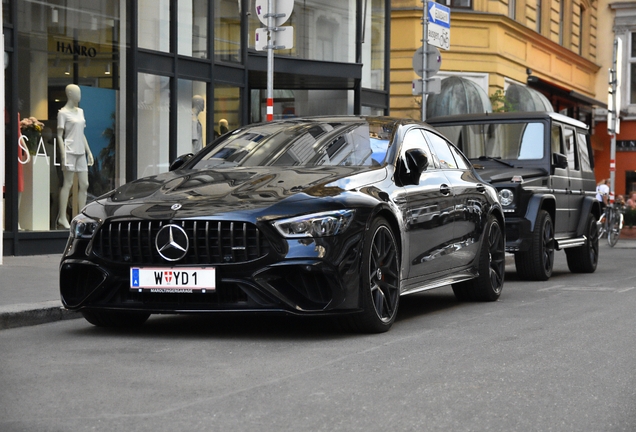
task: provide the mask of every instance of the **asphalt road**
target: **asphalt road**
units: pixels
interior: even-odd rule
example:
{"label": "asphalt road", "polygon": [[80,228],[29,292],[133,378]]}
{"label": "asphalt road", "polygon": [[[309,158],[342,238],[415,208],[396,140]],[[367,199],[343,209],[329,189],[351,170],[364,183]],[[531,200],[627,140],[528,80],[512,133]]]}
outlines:
{"label": "asphalt road", "polygon": [[329,321],[263,317],[152,317],[142,329],[130,332],[97,329],[81,319],[0,331],[0,431],[152,430],[275,431],[290,430],[323,431],[631,431],[636,430],[636,352],[633,333],[636,326],[636,249],[619,247],[615,250],[602,245],[601,261],[595,275],[575,275],[568,272],[563,251],[558,253],[554,277],[547,283],[516,282],[513,265],[509,269],[502,297],[499,302],[457,304],[449,287],[403,298],[398,319],[391,331],[381,335],[360,335],[342,332]]}

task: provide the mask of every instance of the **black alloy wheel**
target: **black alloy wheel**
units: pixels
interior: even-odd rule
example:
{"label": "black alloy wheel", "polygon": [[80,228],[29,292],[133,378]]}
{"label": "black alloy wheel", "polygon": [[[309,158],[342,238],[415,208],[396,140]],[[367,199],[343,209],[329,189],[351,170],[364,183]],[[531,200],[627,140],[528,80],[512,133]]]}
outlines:
{"label": "black alloy wheel", "polygon": [[532,234],[532,243],[529,251],[515,253],[515,263],[518,275],[522,279],[529,280],[546,281],[551,277],[553,269],[555,249],[554,230],[552,219],[549,213],[544,210],[540,210],[537,216],[534,232]]}
{"label": "black alloy wheel", "polygon": [[363,312],[351,316],[350,324],[358,331],[370,333],[379,333],[388,331],[396,318],[400,296],[399,261],[398,246],[392,231],[385,218],[378,218],[373,222],[365,240],[361,270],[361,301]]}
{"label": "black alloy wheel", "polygon": [[490,216],[486,229],[486,235],[483,240],[480,252],[478,268],[479,276],[474,279],[458,283],[452,285],[453,291],[458,300],[463,301],[496,301],[500,296],[503,288],[505,272],[505,243],[503,231],[498,221],[494,216]]}
{"label": "black alloy wheel", "polygon": [[593,273],[597,267],[599,256],[599,230],[597,220],[593,214],[589,214],[587,220],[586,238],[587,237],[586,243],[582,246],[574,248],[565,249],[568,267],[572,273]]}

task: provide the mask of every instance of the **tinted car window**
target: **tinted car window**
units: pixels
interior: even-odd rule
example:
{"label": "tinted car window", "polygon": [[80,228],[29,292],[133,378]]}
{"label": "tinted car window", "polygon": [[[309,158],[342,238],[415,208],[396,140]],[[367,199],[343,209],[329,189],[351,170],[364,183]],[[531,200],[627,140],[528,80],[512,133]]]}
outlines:
{"label": "tinted car window", "polygon": [[574,131],[569,128],[564,128],[564,141],[565,153],[567,157],[568,161],[568,168],[578,170],[579,168],[577,161],[576,155],[576,151],[574,139]]}
{"label": "tinted car window", "polygon": [[543,152],[544,126],[542,123],[528,123],[525,127],[522,137],[519,152],[518,159],[522,160],[525,159],[541,159],[543,156]]}
{"label": "tinted car window", "polygon": [[588,151],[588,147],[587,142],[586,135],[581,133],[577,133],[576,136],[580,159],[580,166],[582,171],[592,171],[592,168]]}
{"label": "tinted car window", "polygon": [[410,129],[406,134],[403,141],[402,146],[402,155],[408,150],[415,148],[419,148],[425,152],[429,159],[429,169],[435,168],[439,168],[439,163],[436,159],[435,155],[430,149],[428,144],[425,139],[421,129]]}
{"label": "tinted car window", "polygon": [[458,169],[467,169],[471,166],[469,164],[461,153],[453,146],[449,146],[457,164]]}
{"label": "tinted car window", "polygon": [[556,124],[551,126],[551,144],[552,152],[555,153],[564,153],[562,149],[561,148],[561,129],[560,125]]}
{"label": "tinted car window", "polygon": [[466,157],[470,159],[477,159],[484,156],[499,159],[513,160],[542,159],[544,155],[544,149],[542,145],[544,138],[544,124],[540,122],[516,122],[510,123],[473,124],[465,125],[445,125],[435,126],[442,134],[456,144]]}
{"label": "tinted car window", "polygon": [[457,169],[457,164],[448,144],[444,139],[435,134],[429,132],[425,132],[426,136],[430,143],[433,150],[437,157],[439,161],[440,167],[443,169]]}
{"label": "tinted car window", "polygon": [[392,123],[380,122],[334,122],[319,123],[310,127],[305,124],[294,126],[293,122],[256,125],[237,130],[225,136],[196,162],[194,168],[199,169],[240,166],[245,167],[268,166],[376,166],[384,162],[394,127]]}

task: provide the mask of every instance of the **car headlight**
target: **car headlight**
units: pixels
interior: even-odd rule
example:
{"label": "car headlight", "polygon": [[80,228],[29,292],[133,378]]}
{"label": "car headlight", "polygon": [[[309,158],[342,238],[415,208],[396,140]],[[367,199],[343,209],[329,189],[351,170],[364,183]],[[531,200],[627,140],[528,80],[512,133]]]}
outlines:
{"label": "car headlight", "polygon": [[311,214],[277,221],[273,224],[284,237],[289,238],[320,237],[337,235],[345,231],[351,223],[354,214],[354,210],[341,210]]}
{"label": "car headlight", "polygon": [[99,224],[98,221],[80,213],[71,221],[70,228],[70,235],[75,238],[89,239],[93,237],[96,231]]}
{"label": "car headlight", "polygon": [[508,189],[500,189],[498,193],[499,199],[502,206],[509,206],[514,203],[514,194],[512,190]]}

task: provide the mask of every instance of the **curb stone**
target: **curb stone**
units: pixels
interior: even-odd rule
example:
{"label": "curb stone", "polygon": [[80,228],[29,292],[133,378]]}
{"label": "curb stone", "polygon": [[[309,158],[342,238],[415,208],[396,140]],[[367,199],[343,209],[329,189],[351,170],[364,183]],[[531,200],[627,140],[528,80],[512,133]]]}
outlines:
{"label": "curb stone", "polygon": [[60,301],[57,300],[35,303],[0,306],[0,330],[48,323],[63,320],[81,318],[81,314],[77,312],[67,310],[63,308]]}

